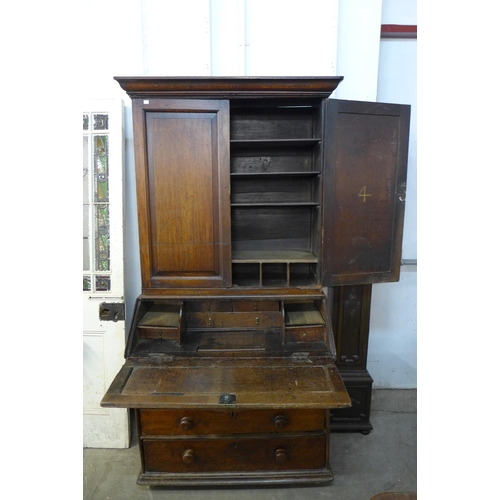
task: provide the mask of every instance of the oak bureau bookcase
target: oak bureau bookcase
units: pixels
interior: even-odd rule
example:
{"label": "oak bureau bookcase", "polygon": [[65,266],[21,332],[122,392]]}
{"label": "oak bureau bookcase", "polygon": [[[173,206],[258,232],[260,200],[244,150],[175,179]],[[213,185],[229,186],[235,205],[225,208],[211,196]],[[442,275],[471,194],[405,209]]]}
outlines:
{"label": "oak bureau bookcase", "polygon": [[138,483],[158,486],[248,484],[318,483],[333,479],[329,463],[330,411],[348,409],[352,403],[336,364],[335,340],[340,323],[339,310],[325,291],[399,280],[408,144],[409,106],[403,105],[333,100],[329,98],[343,77],[252,78],[212,77],[183,78],[161,77],[115,77],[132,99],[142,291],[137,299],[126,348],[125,363],[102,400],[102,406],[134,409],[137,420],[141,466]]}

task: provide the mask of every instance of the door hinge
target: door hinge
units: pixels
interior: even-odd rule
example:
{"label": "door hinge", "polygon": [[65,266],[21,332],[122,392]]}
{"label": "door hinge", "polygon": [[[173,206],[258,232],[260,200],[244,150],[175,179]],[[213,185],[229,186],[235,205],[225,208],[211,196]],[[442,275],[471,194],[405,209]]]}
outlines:
{"label": "door hinge", "polygon": [[125,303],[108,303],[104,302],[99,304],[99,319],[102,321],[114,321],[125,320]]}

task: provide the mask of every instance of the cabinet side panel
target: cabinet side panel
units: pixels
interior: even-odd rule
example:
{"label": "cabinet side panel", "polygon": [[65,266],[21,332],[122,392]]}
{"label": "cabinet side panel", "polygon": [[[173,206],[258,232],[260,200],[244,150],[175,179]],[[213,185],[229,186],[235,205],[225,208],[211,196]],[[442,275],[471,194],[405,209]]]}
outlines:
{"label": "cabinet side panel", "polygon": [[348,101],[329,103],[330,109],[326,126],[327,152],[325,156],[325,218],[324,285],[367,283],[399,280],[407,161],[409,110],[408,106]]}

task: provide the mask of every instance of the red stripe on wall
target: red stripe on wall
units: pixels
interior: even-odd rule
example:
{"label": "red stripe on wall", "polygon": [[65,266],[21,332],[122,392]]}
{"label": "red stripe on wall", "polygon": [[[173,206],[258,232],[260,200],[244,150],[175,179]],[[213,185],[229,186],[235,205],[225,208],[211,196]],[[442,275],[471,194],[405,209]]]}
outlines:
{"label": "red stripe on wall", "polygon": [[381,38],[417,38],[417,25],[406,25],[386,24],[382,24],[381,27]]}

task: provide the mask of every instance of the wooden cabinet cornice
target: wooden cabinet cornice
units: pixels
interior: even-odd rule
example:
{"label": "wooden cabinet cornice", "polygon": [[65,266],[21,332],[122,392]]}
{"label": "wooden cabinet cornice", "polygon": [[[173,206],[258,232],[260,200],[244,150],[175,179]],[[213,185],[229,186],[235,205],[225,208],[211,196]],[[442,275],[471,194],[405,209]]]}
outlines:
{"label": "wooden cabinet cornice", "polygon": [[344,77],[236,77],[150,77],[114,77],[131,98],[151,98],[155,97],[168,98],[209,98],[213,99],[250,98],[260,99],[271,98],[328,98]]}

